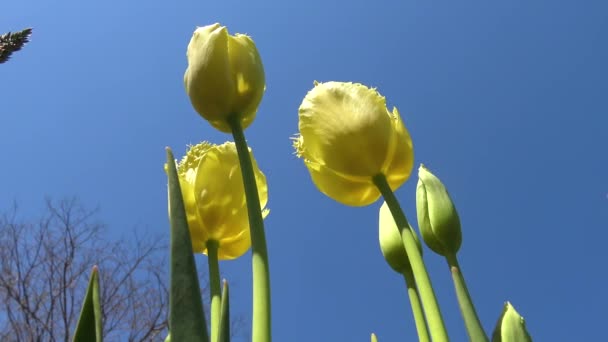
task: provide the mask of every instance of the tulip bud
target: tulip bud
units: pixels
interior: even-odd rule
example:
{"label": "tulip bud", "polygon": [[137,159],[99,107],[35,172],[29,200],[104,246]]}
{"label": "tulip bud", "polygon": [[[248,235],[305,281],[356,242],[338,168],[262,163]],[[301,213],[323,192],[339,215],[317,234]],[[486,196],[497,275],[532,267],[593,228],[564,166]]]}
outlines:
{"label": "tulip bud", "polygon": [[[398,228],[390,210],[386,202],[384,202],[379,211],[379,240],[382,253],[389,266],[398,273],[403,274],[411,269],[410,263]],[[414,231],[412,230],[413,236],[418,246],[419,251],[422,255],[422,247],[418,238]]]}
{"label": "tulip bud", "polygon": [[497,322],[495,329],[492,336],[492,342],[531,342],[532,339],[527,330],[524,318],[520,316],[513,306],[508,302],[506,302],[501,316]]}
{"label": "tulip bud", "polygon": [[422,165],[419,167],[419,179],[416,192],[416,202],[418,223],[423,239],[429,248],[442,256],[455,255],[459,249],[462,241],[460,220],[454,205],[445,187],[438,178]]}
{"label": "tulip bud", "polygon": [[409,178],[413,164],[413,152],[412,141],[395,107],[391,113],[386,106],[386,100],[375,89],[371,89],[361,84],[338,82],[316,83],[314,88],[307,93],[299,109],[299,126],[300,134],[295,140],[296,154],[303,159],[313,181],[320,191],[335,200],[346,205],[359,206],[369,205],[380,197],[380,193],[372,179],[379,174],[384,175],[392,190],[397,189]]}
{"label": "tulip bud", "polygon": [[188,67],[184,76],[184,82],[187,93],[195,110],[213,126],[223,132],[232,132],[226,120],[230,115],[238,115],[243,129],[250,125],[254,119],[265,88],[265,78],[264,69],[256,47],[250,37],[241,34],[229,35],[226,28],[217,24],[197,28],[192,37],[187,50]]}

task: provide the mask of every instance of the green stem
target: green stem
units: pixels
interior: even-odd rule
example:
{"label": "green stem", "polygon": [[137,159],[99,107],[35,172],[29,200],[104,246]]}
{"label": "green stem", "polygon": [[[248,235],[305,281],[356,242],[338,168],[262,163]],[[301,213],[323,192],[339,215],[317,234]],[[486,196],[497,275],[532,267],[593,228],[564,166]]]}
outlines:
{"label": "green stem", "polygon": [[269,269],[267,248],[263,220],[254,172],[248,148],[240,121],[239,115],[233,114],[226,119],[231,128],[238,154],[242,173],[246,198],[251,233],[252,253],[253,297],[252,338],[252,342],[271,342],[271,305]]}
{"label": "green stem", "polygon": [[488,337],[486,336],[467,288],[465,280],[460,268],[457,258],[455,254],[446,254],[446,260],[449,266],[452,276],[457,297],[461,312],[469,337],[471,341],[488,341]]}
{"label": "green stem", "polygon": [[406,283],[407,289],[412,311],[414,318],[417,331],[419,338],[419,342],[430,342],[430,339],[426,322],[422,308],[418,291],[416,287],[415,280],[412,271],[408,270],[403,273],[404,278]]}
{"label": "green stem", "polygon": [[221,300],[220,277],[218,257],[218,249],[219,245],[217,241],[213,240],[208,240],[206,244],[207,250],[210,285],[211,302],[210,315],[210,327],[211,333],[210,338],[212,342],[217,342],[218,340],[220,326],[221,306]]}
{"label": "green stem", "polygon": [[389,208],[400,231],[406,252],[412,268],[415,280],[421,299],[422,304],[430,330],[430,334],[434,342],[440,342],[449,341],[448,336],[429,276],[406,218],[392,190],[383,174],[379,174],[373,177],[373,181],[381,193]]}

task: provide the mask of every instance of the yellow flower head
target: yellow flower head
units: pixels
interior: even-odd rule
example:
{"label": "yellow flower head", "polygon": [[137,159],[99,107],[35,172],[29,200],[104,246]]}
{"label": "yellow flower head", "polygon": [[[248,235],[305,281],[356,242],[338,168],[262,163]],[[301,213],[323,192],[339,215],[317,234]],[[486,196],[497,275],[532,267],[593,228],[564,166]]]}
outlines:
{"label": "yellow flower head", "polygon": [[[204,142],[190,148],[186,155],[178,165],[178,172],[194,253],[207,253],[207,240],[213,240],[218,242],[218,259],[234,259],[244,254],[251,246],[248,214],[240,166],[235,145],[231,141],[218,146]],[[251,155],[257,185],[260,199],[260,204],[263,209],[268,200],[266,178]],[[264,216],[268,213],[265,209]]]}
{"label": "yellow flower head", "polygon": [[212,125],[219,130],[225,132],[232,132],[225,118],[233,114],[239,115],[242,127],[245,128],[251,124],[254,119],[265,88],[265,76],[262,62],[254,42],[248,36],[241,34],[229,35],[226,28],[217,24],[196,28],[187,49],[188,67],[184,76],[184,82],[187,93],[195,110]]}
{"label": "yellow flower head", "polygon": [[385,175],[393,191],[407,180],[413,167],[413,151],[412,142],[396,108],[389,112],[384,98],[376,91],[361,84],[337,82],[316,83],[314,88],[306,95],[299,109],[299,126],[300,134],[294,144],[298,156],[303,158],[314,182],[320,191],[337,201],[347,205],[360,206],[371,204],[380,197],[380,193],[372,181],[372,177],[381,173]]}

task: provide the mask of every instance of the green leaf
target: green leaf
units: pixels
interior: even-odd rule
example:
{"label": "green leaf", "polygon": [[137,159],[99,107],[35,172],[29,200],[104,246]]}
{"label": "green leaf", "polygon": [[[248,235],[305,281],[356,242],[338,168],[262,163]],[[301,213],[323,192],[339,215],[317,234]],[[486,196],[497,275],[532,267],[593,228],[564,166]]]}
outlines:
{"label": "green leaf", "polygon": [[99,292],[99,285],[98,270],[97,266],[94,266],[90,278],[89,283],[77,325],[73,340],[75,342],[90,342],[94,341],[98,342],[102,342],[102,331],[101,310]]}
{"label": "green leaf", "polygon": [[167,160],[166,169],[168,177],[169,205],[169,210],[171,230],[170,253],[170,302],[169,325],[172,340],[182,342],[209,342],[207,327],[202,302],[200,289],[192,247],[191,239],[186,217],[182,194],[174,158],[171,150],[167,147]]}
{"label": "green leaf", "polygon": [[218,339],[219,342],[230,342],[230,321],[229,298],[229,291],[228,282],[224,279],[221,300],[221,304],[220,325]]}

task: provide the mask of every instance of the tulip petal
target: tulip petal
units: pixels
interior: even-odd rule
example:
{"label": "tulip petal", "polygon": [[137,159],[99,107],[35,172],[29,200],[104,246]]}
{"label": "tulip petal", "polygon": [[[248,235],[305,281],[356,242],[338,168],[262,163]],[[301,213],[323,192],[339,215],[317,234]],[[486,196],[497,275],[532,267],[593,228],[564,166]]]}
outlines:
{"label": "tulip petal", "polygon": [[251,244],[251,238],[249,229],[244,229],[239,235],[223,238],[220,244],[218,251],[218,258],[221,260],[229,260],[237,258],[243,255],[250,248]]}
{"label": "tulip petal", "polygon": [[414,160],[413,146],[411,138],[408,131],[402,121],[397,108],[393,108],[393,137],[391,140],[391,146],[387,158],[383,167],[383,173],[386,177],[389,184],[392,190],[396,190],[400,186],[409,178],[413,168]]}
{"label": "tulip petal", "polygon": [[373,183],[371,177],[362,177],[358,178],[342,175],[334,171],[323,165],[315,163],[311,161],[305,160],[305,164],[308,170],[314,183],[321,192],[335,200],[343,204],[351,206],[363,206],[368,205],[374,202],[380,197],[380,193]]}
{"label": "tulip petal", "polygon": [[380,172],[388,150],[388,136],[392,129],[391,118],[386,109],[385,99],[374,90],[359,84],[335,82],[318,83],[305,97],[299,110],[299,127],[301,135],[306,139],[306,158],[315,162],[321,161],[330,168],[338,172],[359,176],[372,176]]}
{"label": "tulip petal", "polygon": [[[217,24],[196,28],[187,49],[188,67],[184,76],[184,82],[187,93],[195,110],[211,123],[225,120],[225,116],[230,114],[235,89],[235,85],[232,80],[228,52],[228,33],[226,28]],[[209,80],[214,80],[212,85]]]}
{"label": "tulip petal", "polygon": [[210,149],[202,158],[197,171],[197,177],[194,188],[199,214],[202,220],[209,228],[209,238],[218,241],[235,236],[240,234],[244,229],[248,229],[248,219],[242,179],[236,151],[227,151],[235,146],[224,144]]}
{"label": "tulip petal", "polygon": [[196,210],[196,200],[195,198],[192,184],[180,178],[180,185],[182,192],[188,225],[190,230],[193,251],[196,253],[203,253],[206,249],[206,242],[209,238],[203,222],[200,218],[198,210]]}
{"label": "tulip petal", "polygon": [[236,94],[233,106],[241,112],[237,113],[242,117],[241,124],[244,129],[250,125],[255,118],[257,109],[264,93],[265,85],[265,77],[263,65],[257,49],[253,41],[246,35],[238,34],[228,38],[228,51],[231,68],[233,71],[233,81],[236,87]]}

